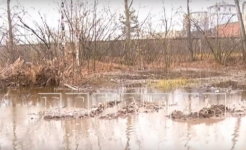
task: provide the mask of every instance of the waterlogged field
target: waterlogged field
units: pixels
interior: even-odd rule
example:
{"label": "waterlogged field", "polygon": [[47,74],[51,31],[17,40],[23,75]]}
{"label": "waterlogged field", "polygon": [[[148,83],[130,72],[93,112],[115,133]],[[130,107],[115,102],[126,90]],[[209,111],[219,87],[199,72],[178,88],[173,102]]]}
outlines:
{"label": "waterlogged field", "polygon": [[[0,143],[1,149],[8,150],[16,149],[35,150],[40,150],[47,149],[56,150],[75,149],[79,150],[86,149],[103,149],[107,150],[114,149],[129,149],[133,150],[138,149],[144,150],[161,149],[191,149],[195,150],[220,148],[226,150],[228,149],[241,150],[246,146],[246,138],[245,134],[246,128],[246,118],[242,116],[233,117],[227,116],[222,116],[218,118],[212,118],[185,120],[177,120],[170,118],[170,114],[175,110],[185,112],[192,112],[198,111],[204,107],[208,108],[212,105],[218,104],[239,110],[244,110],[244,99],[246,99],[246,92],[242,91],[232,91],[228,92],[218,91],[211,91],[207,92],[202,89],[178,89],[165,93],[157,90],[146,88],[123,88],[117,89],[98,90],[94,93],[86,93],[80,94],[67,91],[30,90],[24,91],[15,91],[2,93],[1,97],[0,122]],[[165,103],[166,107],[157,111],[145,113],[132,113],[124,117],[100,119],[101,113],[99,116],[76,119],[53,119],[45,120],[40,112],[47,110],[60,108],[65,109],[85,108],[95,106],[106,101],[115,101],[120,99],[122,101],[117,106],[107,109],[105,113],[114,113],[125,105],[135,103],[142,103],[146,102],[157,101]]]}

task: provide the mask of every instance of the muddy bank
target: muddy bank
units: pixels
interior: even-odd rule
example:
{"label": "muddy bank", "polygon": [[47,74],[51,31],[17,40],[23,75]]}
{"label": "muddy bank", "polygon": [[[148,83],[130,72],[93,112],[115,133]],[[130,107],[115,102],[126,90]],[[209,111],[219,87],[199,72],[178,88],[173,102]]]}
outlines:
{"label": "muddy bank", "polygon": [[118,86],[131,87],[139,87],[148,85],[151,82],[157,82],[160,80],[175,79],[179,78],[188,79],[196,79],[213,77],[217,77],[222,75],[222,74],[215,71],[210,71],[208,72],[204,70],[203,71],[197,70],[173,70],[167,71],[169,72],[160,69],[158,70],[154,69],[156,70],[141,70],[139,71],[137,70],[129,72],[129,71],[110,72],[99,74],[95,74],[90,76],[86,78],[84,82],[80,83],[74,84],[77,88],[85,89],[85,88],[89,89],[90,88],[102,88],[100,87],[114,88]]}
{"label": "muddy bank", "polygon": [[129,87],[135,87],[150,86],[149,83],[157,83],[161,81],[170,80],[174,80],[179,79],[188,80],[194,82],[194,84],[188,85],[188,87],[207,88],[211,87],[226,88],[232,87],[232,89],[246,89],[246,77],[245,79],[246,71],[242,70],[238,71],[231,69],[212,69],[190,68],[177,68],[167,71],[161,69],[157,70],[137,70],[129,72],[130,71],[109,72],[101,74],[96,74],[89,77],[82,83],[79,83],[74,86],[84,89],[95,88],[93,89],[105,87],[110,88],[115,88],[120,86]]}
{"label": "muddy bank", "polygon": [[214,87],[226,88],[235,89],[246,89],[246,83],[238,80],[226,80],[228,81],[217,82],[212,84],[211,86]]}

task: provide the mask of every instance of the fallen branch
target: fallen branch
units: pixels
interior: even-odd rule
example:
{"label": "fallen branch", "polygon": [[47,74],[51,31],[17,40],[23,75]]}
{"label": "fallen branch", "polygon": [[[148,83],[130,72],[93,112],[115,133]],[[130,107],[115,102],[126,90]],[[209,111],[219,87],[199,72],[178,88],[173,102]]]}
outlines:
{"label": "fallen branch", "polygon": [[79,90],[79,88],[75,86],[67,85],[69,84],[64,84],[64,86],[69,88],[73,90]]}

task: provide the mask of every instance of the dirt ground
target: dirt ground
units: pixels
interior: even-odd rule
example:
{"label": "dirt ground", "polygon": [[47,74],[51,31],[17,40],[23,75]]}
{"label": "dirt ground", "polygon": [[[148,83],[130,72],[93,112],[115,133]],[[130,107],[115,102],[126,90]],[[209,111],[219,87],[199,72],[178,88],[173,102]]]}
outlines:
{"label": "dirt ground", "polygon": [[87,78],[86,82],[76,84],[77,87],[84,88],[94,88],[109,87],[109,88],[121,86],[130,87],[136,87],[143,86],[147,85],[150,81],[157,82],[161,80],[176,79],[182,78],[183,79],[187,79],[199,82],[199,84],[193,86],[206,87],[210,86],[226,88],[231,87],[234,89],[242,89],[246,88],[246,77],[245,79],[246,71],[242,68],[238,69],[238,68],[229,67],[213,68],[189,67],[182,67],[178,66],[170,69],[169,71],[154,69],[142,70],[128,71],[106,72],[108,73],[95,74]]}

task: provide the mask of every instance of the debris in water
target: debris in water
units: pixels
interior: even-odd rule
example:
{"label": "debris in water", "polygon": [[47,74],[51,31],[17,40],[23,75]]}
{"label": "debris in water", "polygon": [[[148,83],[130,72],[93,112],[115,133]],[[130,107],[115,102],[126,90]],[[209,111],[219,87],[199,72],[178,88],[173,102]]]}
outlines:
{"label": "debris in water", "polygon": [[165,107],[164,103],[149,102],[137,103],[133,102],[119,108],[117,112],[111,113],[102,113],[107,109],[115,106],[121,104],[121,102],[119,101],[108,101],[110,102],[102,103],[97,104],[99,105],[94,105],[89,109],[76,108],[72,108],[52,109],[44,112],[44,119],[57,119],[72,118],[79,119],[77,118],[97,117],[100,119],[113,119],[120,118],[118,117],[124,118],[128,116],[137,114],[142,113],[150,113],[157,112]]}
{"label": "debris in water", "polygon": [[171,117],[170,118],[175,120],[178,119],[184,120],[191,119],[198,119],[211,118],[213,117],[218,118],[225,117],[225,113],[227,113],[228,116],[233,116],[237,117],[239,116],[246,115],[246,111],[241,109],[230,109],[224,105],[213,105],[209,108],[205,108],[205,107],[200,110],[201,111],[196,112],[192,112],[188,114],[184,114],[183,112],[175,110],[167,117]]}

